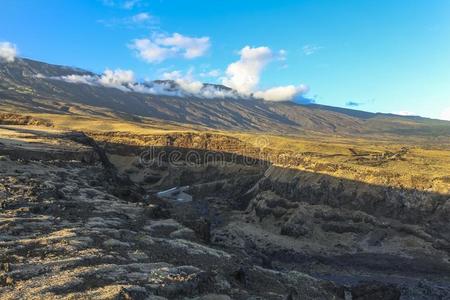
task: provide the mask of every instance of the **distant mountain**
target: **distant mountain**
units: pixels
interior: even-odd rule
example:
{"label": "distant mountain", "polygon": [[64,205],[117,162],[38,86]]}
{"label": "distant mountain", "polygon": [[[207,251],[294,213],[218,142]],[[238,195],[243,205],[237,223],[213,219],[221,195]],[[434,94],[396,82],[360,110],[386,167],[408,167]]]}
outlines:
{"label": "distant mountain", "polygon": [[[388,114],[377,114],[355,110],[319,105],[306,98],[298,99],[294,102],[273,102],[241,97],[234,91],[226,86],[209,84],[204,84],[200,89],[224,95],[220,97],[204,98],[198,96],[172,93],[180,88],[176,81],[156,81],[143,83],[138,87],[146,91],[141,93],[137,88],[132,91],[122,88],[109,87],[78,80],[60,80],[72,75],[79,79],[97,77],[94,73],[76,68],[49,64],[22,58],[12,63],[0,62],[0,110],[42,113],[73,114],[84,114],[106,116],[137,120],[141,118],[148,118],[171,123],[186,124],[224,130],[249,131],[259,131],[292,134],[311,132],[342,134],[359,134],[383,133],[409,135],[450,135],[450,122],[414,117],[400,116]],[[153,88],[164,86],[163,92],[156,94],[147,93]]]}

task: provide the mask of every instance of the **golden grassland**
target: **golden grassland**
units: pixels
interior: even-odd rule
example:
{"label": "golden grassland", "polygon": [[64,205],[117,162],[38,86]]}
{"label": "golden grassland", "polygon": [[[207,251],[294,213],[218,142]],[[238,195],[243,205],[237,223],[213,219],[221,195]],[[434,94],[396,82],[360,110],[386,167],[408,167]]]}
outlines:
{"label": "golden grassland", "polygon": [[[265,135],[264,143],[268,141],[266,147],[274,151],[287,152],[295,154],[302,153],[307,154],[300,164],[287,166],[293,168],[330,175],[334,177],[360,181],[371,184],[418,189],[447,194],[450,192],[450,151],[447,145],[417,145],[386,140],[380,141],[374,139],[341,137],[327,136],[329,137],[320,136],[313,140],[308,138],[276,136]],[[261,137],[256,135],[239,134],[240,139],[256,145],[261,144]]]}
{"label": "golden grassland", "polygon": [[[178,134],[202,134],[206,132],[221,136],[230,136],[252,146],[263,149],[267,153],[271,153],[270,159],[286,155],[299,157],[299,161],[291,160],[284,164],[277,161],[272,162],[289,168],[330,175],[337,178],[343,178],[373,184],[417,189],[447,194],[450,193],[450,141],[437,138],[386,136],[341,136],[311,132],[297,135],[284,136],[254,132],[238,132],[220,131],[179,124],[168,124],[156,120],[146,119],[139,122],[120,120],[116,118],[96,118],[89,116],[53,114],[27,114],[36,118],[50,120],[53,125],[50,129],[63,130],[73,130],[94,133],[98,136],[107,133],[111,142],[118,143],[126,143],[132,140],[134,144],[139,143],[139,136]],[[120,138],[114,136],[112,132],[122,134]],[[123,134],[129,134],[129,138],[124,138]]]}

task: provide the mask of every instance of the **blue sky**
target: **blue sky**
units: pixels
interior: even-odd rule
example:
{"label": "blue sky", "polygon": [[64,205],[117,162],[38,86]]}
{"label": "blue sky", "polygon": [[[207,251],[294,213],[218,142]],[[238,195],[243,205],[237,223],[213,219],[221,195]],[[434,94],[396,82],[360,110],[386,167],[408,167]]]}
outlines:
{"label": "blue sky", "polygon": [[[0,42],[5,41],[15,44],[21,56],[58,64],[75,66],[102,73],[106,68],[132,70],[138,79],[157,79],[169,75],[217,83],[227,83],[246,91],[266,93],[268,89],[276,87],[295,87],[295,92],[305,93],[304,84],[309,87],[307,96],[322,104],[360,109],[374,112],[411,113],[437,118],[450,118],[450,1],[446,0],[303,0],[290,1],[222,0],[205,1],[195,0],[44,0],[0,0]],[[253,82],[242,82],[241,73],[252,76]],[[249,46],[246,60],[243,48]],[[136,41],[143,41],[138,48]]]}

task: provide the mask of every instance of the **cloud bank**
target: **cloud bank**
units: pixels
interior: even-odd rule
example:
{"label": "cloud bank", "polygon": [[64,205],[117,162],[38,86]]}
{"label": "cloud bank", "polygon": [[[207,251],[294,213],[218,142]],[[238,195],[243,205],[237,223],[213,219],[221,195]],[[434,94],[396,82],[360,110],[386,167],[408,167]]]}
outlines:
{"label": "cloud bank", "polygon": [[15,59],[17,55],[17,46],[9,42],[0,42],[0,61],[10,62],[14,62]]}
{"label": "cloud bank", "polygon": [[136,39],[128,47],[135,50],[137,55],[145,61],[149,63],[159,63],[169,58],[180,57],[187,59],[191,59],[204,56],[210,47],[210,41],[209,37],[199,37],[201,38],[185,36],[178,33],[174,33],[170,36],[168,36],[159,34],[152,38]]}
{"label": "cloud bank", "polygon": [[168,72],[163,74],[163,80],[146,82],[140,83],[135,81],[134,71],[118,69],[114,70],[106,69],[102,75],[74,75],[46,77],[38,74],[36,78],[45,78],[55,80],[59,80],[71,83],[81,84],[85,84],[93,86],[100,86],[119,89],[124,92],[133,92],[156,95],[176,96],[180,97],[187,96],[210,99],[215,98],[238,98],[241,96],[231,89],[212,85],[206,85],[201,82],[194,79],[191,71],[185,74],[179,71]]}
{"label": "cloud bank", "polygon": [[[149,81],[140,83],[136,81],[133,71],[118,69],[114,70],[106,69],[102,75],[72,75],[52,77],[47,79],[61,80],[66,82],[115,88],[127,92],[134,92],[159,95],[178,96],[191,96],[201,98],[234,98],[249,99],[254,98],[269,101],[291,101],[297,99],[308,92],[308,87],[302,84],[296,85],[277,86],[263,90],[258,88],[261,76],[266,66],[273,60],[284,61],[286,57],[286,51],[282,50],[274,53],[269,47],[254,47],[246,46],[239,51],[239,60],[228,65],[223,76],[219,77],[222,73],[219,69],[214,69],[208,72],[200,73],[200,77],[216,77],[224,85],[205,84],[194,77],[192,69],[186,73],[179,71],[166,72],[162,76],[163,80]],[[169,36],[159,35],[151,39],[137,39],[130,47],[136,50],[139,56],[151,63],[160,62],[170,57],[182,57],[189,59],[204,55],[210,46],[208,37],[197,38],[185,36],[175,33]]]}
{"label": "cloud bank", "polygon": [[[133,71],[120,69],[113,70],[107,69],[100,75],[87,74],[81,75],[77,74],[62,76],[47,77],[37,74],[35,78],[44,78],[63,81],[72,83],[115,88],[125,92],[134,92],[158,95],[177,96],[181,97],[186,96],[210,99],[215,98],[223,99],[228,98],[253,99],[260,99],[268,101],[290,101],[298,99],[308,91],[308,87],[302,84],[298,85],[277,86],[264,90],[258,89],[260,78],[265,66],[273,60],[285,56],[285,51],[279,52],[275,55],[269,47],[260,47],[254,48],[247,46],[240,51],[240,59],[230,64],[227,68],[224,76],[220,79],[224,85],[205,84],[195,78],[193,68],[186,73],[179,71],[166,72],[162,74],[162,80],[137,82]],[[160,45],[178,45],[183,48],[187,57],[198,55],[197,49],[187,49],[194,43],[191,38],[186,38],[175,34],[170,37],[165,37],[155,41]],[[200,76],[216,77],[222,74],[220,70],[215,69],[205,73],[200,73]],[[144,44],[150,42],[145,40]]]}
{"label": "cloud bank", "polygon": [[95,86],[101,86],[115,88],[119,89],[123,91],[133,91],[129,88],[134,84],[134,75],[133,71],[129,70],[125,70],[119,69],[114,70],[106,69],[102,75],[80,75],[76,74],[63,76],[58,76],[46,77],[40,74],[34,77],[40,78],[44,78],[48,79],[59,80],[71,83],[92,85]]}

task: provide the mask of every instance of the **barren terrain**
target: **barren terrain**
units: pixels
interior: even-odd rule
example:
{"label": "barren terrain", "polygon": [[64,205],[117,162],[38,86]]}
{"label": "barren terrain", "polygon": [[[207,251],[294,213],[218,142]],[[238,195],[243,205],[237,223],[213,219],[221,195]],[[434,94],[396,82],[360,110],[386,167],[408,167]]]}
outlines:
{"label": "barren terrain", "polygon": [[[450,154],[445,144],[431,147],[399,143],[380,143],[376,146],[367,140],[319,136],[315,138],[289,137],[207,131],[148,129],[132,133],[133,124],[123,124],[120,132],[108,131],[92,126],[84,134],[53,123],[52,127],[29,125],[2,125],[0,129],[0,161],[1,233],[0,250],[2,261],[0,293],[3,299],[114,299],[249,299],[257,297],[268,299],[444,299],[450,297],[449,177]],[[186,202],[157,197],[157,192],[184,185],[192,200]],[[150,149],[159,153],[158,161],[149,161],[144,154]],[[171,159],[171,153],[177,153],[177,160]]]}

